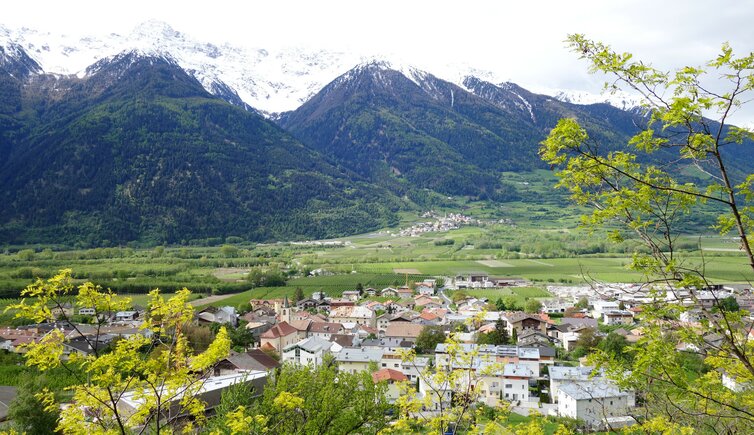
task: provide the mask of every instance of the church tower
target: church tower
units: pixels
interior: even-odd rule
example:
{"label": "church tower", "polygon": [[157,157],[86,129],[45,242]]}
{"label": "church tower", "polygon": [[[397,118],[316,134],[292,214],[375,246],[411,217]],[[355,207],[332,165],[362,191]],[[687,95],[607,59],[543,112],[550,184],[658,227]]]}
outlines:
{"label": "church tower", "polygon": [[280,315],[280,322],[284,321],[290,324],[292,319],[292,310],[290,306],[289,301],[286,294],[284,298],[283,304],[281,308]]}

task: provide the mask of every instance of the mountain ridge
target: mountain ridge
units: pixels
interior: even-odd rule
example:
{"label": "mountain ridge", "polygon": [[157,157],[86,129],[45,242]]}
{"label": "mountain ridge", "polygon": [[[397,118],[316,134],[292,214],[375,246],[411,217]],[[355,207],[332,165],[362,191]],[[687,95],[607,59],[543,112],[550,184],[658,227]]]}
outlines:
{"label": "mountain ridge", "polygon": [[[30,29],[0,29],[0,41],[13,41],[23,47],[48,72],[62,75],[83,74],[86,67],[104,58],[114,56],[124,51],[141,50],[148,54],[168,53],[187,71],[201,82],[204,88],[215,95],[223,96],[228,89],[232,89],[240,101],[268,117],[275,118],[277,113],[295,110],[335,78],[359,64],[371,62],[375,59],[391,62],[396,67],[403,64],[390,59],[395,56],[376,53],[350,53],[339,51],[308,49],[292,47],[276,49],[201,41],[174,29],[167,22],[149,21],[136,26],[129,34],[79,37],[52,34]],[[487,80],[496,74],[467,66],[447,65],[439,76],[460,86],[465,75],[485,76]],[[581,92],[551,90],[562,98],[590,102],[615,101],[616,106],[624,108],[627,100],[624,96],[597,96]],[[235,99],[229,99],[230,103],[239,104]]]}

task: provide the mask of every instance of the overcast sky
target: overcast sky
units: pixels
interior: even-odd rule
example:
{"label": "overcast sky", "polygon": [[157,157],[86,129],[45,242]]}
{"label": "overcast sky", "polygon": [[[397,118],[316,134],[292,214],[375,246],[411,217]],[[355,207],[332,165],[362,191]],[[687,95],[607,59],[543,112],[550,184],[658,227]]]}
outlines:
{"label": "overcast sky", "polygon": [[367,54],[372,52],[393,53],[410,63],[426,68],[451,62],[465,63],[481,69],[494,71],[498,77],[534,88],[556,88],[597,90],[603,79],[587,75],[586,64],[566,49],[563,41],[569,33],[581,33],[664,68],[701,63],[714,57],[723,41],[728,41],[739,54],[754,51],[754,0],[686,1],[653,0],[533,1],[456,1],[369,0],[317,1],[272,0],[263,2],[218,0],[202,1],[131,0],[127,1],[25,1],[4,2],[0,23],[13,27],[27,27],[70,34],[128,33],[138,23],[151,19],[164,20],[177,30],[201,40],[217,43],[228,42],[258,47],[303,46],[354,51]]}

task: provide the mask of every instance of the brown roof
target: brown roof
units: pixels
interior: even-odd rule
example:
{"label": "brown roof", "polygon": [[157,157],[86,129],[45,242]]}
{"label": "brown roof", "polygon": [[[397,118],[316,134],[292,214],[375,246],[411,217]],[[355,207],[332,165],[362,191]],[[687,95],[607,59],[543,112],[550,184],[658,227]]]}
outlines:
{"label": "brown roof", "polygon": [[353,347],[353,342],[354,336],[349,334],[332,334],[330,337],[330,341],[338,344],[343,347]]}
{"label": "brown roof", "polygon": [[312,322],[309,327],[309,332],[314,333],[341,333],[344,329],[342,323],[322,322]]}
{"label": "brown roof", "polygon": [[509,323],[516,323],[526,319],[531,319],[547,323],[542,318],[536,315],[522,312],[510,312],[506,313],[505,317]]}
{"label": "brown roof", "polygon": [[429,312],[423,311],[420,315],[421,318],[428,321],[432,321],[438,319],[438,318],[439,317],[434,314]]}
{"label": "brown roof", "polygon": [[375,384],[382,381],[394,382],[407,381],[406,375],[399,371],[387,368],[385,368],[372,373],[373,380]]}
{"label": "brown roof", "polygon": [[238,369],[243,370],[260,370],[264,371],[281,366],[279,362],[272,358],[260,349],[253,349],[244,353],[232,352],[225,360],[230,363]]}
{"label": "brown roof", "polygon": [[305,320],[292,320],[290,324],[292,327],[299,331],[307,331],[311,323],[313,323],[312,320],[307,319]]}
{"label": "brown roof", "polygon": [[395,323],[391,322],[386,329],[385,334],[386,337],[397,337],[416,338],[424,328],[424,325],[402,322],[397,322]]}
{"label": "brown roof", "polygon": [[284,321],[274,326],[267,331],[260,335],[261,338],[277,338],[289,335],[297,332],[297,329],[292,326]]}

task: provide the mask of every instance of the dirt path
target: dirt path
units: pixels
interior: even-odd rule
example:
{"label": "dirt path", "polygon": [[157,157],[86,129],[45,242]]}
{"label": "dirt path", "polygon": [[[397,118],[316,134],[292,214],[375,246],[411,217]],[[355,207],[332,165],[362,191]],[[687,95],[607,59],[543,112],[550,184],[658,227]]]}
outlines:
{"label": "dirt path", "polygon": [[223,300],[235,295],[235,294],[231,293],[231,294],[218,295],[214,295],[195,300],[191,302],[194,307],[208,305],[213,303],[219,301]]}

